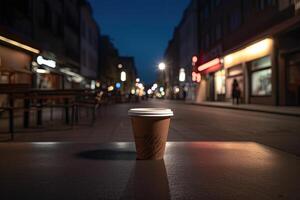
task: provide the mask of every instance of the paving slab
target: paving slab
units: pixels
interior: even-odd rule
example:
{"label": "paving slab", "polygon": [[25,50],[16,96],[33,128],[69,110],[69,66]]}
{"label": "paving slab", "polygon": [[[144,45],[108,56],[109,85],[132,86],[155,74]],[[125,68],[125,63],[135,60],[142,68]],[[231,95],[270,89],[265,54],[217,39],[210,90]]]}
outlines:
{"label": "paving slab", "polygon": [[136,161],[134,143],[126,142],[120,142],[103,144],[87,143],[69,143],[45,142],[43,143],[0,143],[0,195],[1,200],[26,199],[273,199],[300,199],[300,158],[253,142],[168,142],[164,161]]}

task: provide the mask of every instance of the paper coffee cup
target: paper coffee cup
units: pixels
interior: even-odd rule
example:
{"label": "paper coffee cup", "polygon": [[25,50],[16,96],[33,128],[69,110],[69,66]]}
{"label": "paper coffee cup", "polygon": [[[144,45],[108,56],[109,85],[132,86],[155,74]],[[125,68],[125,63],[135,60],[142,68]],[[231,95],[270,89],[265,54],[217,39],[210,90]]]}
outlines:
{"label": "paper coffee cup", "polygon": [[137,109],[132,109],[128,111],[128,115],[131,117],[136,148],[137,154],[137,159],[144,160],[159,160],[163,159],[169,128],[170,123],[170,119],[173,115],[173,113],[170,109],[156,108],[135,108]]}

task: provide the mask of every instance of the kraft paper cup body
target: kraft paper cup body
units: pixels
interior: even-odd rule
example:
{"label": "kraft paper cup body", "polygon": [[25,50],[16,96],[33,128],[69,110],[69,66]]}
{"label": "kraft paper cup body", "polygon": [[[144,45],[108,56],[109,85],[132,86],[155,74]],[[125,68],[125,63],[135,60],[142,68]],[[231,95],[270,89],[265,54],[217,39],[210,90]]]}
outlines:
{"label": "kraft paper cup body", "polygon": [[162,160],[165,152],[165,147],[167,140],[171,116],[173,116],[173,112],[169,109],[152,109],[146,108],[148,109],[132,109],[128,112],[130,117],[131,117],[134,136],[137,154],[137,159],[142,160]]}

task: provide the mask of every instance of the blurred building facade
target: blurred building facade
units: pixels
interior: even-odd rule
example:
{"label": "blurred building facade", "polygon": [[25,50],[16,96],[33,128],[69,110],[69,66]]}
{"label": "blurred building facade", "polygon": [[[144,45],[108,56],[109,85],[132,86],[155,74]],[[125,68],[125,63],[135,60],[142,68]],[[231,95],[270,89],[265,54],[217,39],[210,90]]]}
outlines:
{"label": "blurred building facade", "polygon": [[192,81],[192,71],[193,67],[191,61],[193,56],[196,55],[200,51],[199,46],[199,14],[199,1],[195,0],[192,0],[188,7],[185,10],[182,18],[179,24],[175,29],[173,34],[173,38],[170,40],[165,52],[164,57],[167,66],[165,71],[166,77],[161,76],[161,79],[164,79],[167,90],[167,97],[183,99],[189,99],[191,100],[195,98],[194,96],[195,92],[194,93],[195,86]]}
{"label": "blurred building facade", "polygon": [[[137,73],[134,57],[130,57],[122,56],[119,58],[118,67],[119,72],[120,76],[121,90],[124,94],[130,94],[132,90],[134,90],[136,87],[136,83],[137,83],[136,79],[138,78]],[[121,73],[126,74],[126,81],[125,79],[121,80]],[[123,76],[122,78],[124,78]]]}
{"label": "blurred building facade", "polygon": [[107,86],[116,83],[120,78],[117,67],[119,60],[118,50],[113,45],[108,36],[101,36],[100,30],[93,16],[92,8],[87,0],[2,0],[0,10],[0,84],[25,84],[32,88],[55,89],[88,88],[94,89],[97,86]]}
{"label": "blurred building facade", "polygon": [[100,35],[100,31],[97,24],[94,19],[92,15],[92,9],[90,5],[87,1],[81,1],[81,7],[80,5],[81,10],[80,15],[80,47],[81,73],[86,79],[86,83],[87,87],[91,86],[94,90],[97,79],[98,81],[99,50],[100,41],[99,40]]}
{"label": "blurred building facade", "polygon": [[179,74],[180,68],[179,59],[180,51],[179,53],[180,47],[179,49],[180,41],[178,27],[176,27],[173,33],[173,37],[169,42],[164,54],[164,61],[168,67],[166,69],[166,78],[165,80],[162,74],[161,75],[160,80],[162,80],[166,81],[167,85],[167,97],[173,99],[180,99],[181,97],[180,91],[179,87],[180,87]]}
{"label": "blurred building facade", "polygon": [[118,68],[119,60],[119,54],[118,50],[114,45],[111,40],[110,37],[105,35],[100,37],[100,53],[99,51],[100,58],[99,60],[100,64],[99,73],[101,82],[106,84],[106,87],[115,85],[117,81],[120,81],[120,76]]}
{"label": "blurred building facade", "polygon": [[[198,26],[199,50],[194,54],[198,57],[191,63],[195,65],[192,74],[192,78],[197,85],[197,89],[195,93],[195,101],[199,102],[206,101],[231,101],[232,95],[232,81],[237,79],[243,103],[275,105],[300,105],[300,83],[299,79],[300,75],[299,52],[299,28],[300,24],[299,17],[299,1],[278,0],[257,0],[253,1],[235,0],[198,0],[199,19]],[[191,39],[186,38],[186,44]]]}

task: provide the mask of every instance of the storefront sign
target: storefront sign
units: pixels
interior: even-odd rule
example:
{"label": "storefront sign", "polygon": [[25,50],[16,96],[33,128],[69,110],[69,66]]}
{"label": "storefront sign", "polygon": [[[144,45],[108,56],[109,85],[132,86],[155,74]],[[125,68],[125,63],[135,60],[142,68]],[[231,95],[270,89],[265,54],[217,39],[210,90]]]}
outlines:
{"label": "storefront sign", "polygon": [[56,62],[52,60],[48,60],[42,57],[43,56],[38,56],[37,59],[37,63],[40,65],[44,65],[52,68],[56,68]]}
{"label": "storefront sign", "polygon": [[215,59],[210,61],[198,67],[198,71],[201,72],[206,71],[204,70],[208,70],[212,68],[215,70],[213,71],[219,70],[217,69],[221,68],[222,64],[222,59],[218,58]]}
{"label": "storefront sign", "polygon": [[2,36],[0,36],[0,41],[2,41],[12,45],[23,49],[29,51],[33,53],[38,54],[40,53],[40,51],[36,49],[31,47],[18,42],[7,38]]}

